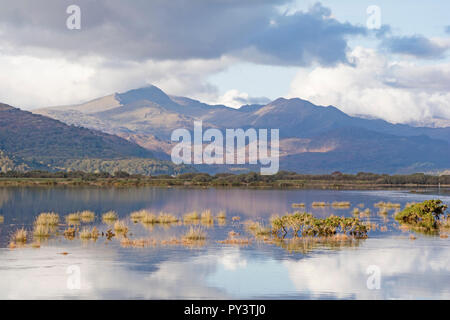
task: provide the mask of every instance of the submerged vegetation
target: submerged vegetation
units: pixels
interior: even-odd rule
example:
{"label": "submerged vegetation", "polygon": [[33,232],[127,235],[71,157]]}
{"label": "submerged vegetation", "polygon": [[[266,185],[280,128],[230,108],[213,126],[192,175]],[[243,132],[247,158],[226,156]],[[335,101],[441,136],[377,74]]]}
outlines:
{"label": "submerged vegetation", "polygon": [[[306,252],[320,245],[335,248],[346,246],[368,237],[369,232],[388,232],[388,226],[393,226],[396,230],[409,233],[409,239],[417,239],[411,231],[438,233],[442,239],[447,239],[450,228],[450,215],[446,214],[447,206],[439,200],[430,200],[420,203],[408,203],[403,211],[399,210],[400,204],[388,202],[379,202],[374,205],[381,217],[372,215],[371,209],[360,204],[352,209],[349,201],[335,202],[314,202],[310,205],[318,208],[339,209],[346,208],[349,215],[355,214],[349,217],[333,215],[324,218],[320,218],[306,212],[297,211],[280,216],[276,214],[270,218],[269,223],[263,218],[241,222],[240,216],[233,216],[230,226],[233,230],[221,228],[229,233],[225,240],[215,240],[216,243],[227,245],[241,245],[245,246],[255,243],[272,244],[293,252]],[[84,241],[101,238],[112,241],[115,236],[122,247],[144,248],[149,246],[166,245],[195,247],[204,245],[208,239],[205,229],[212,227],[215,223],[222,227],[226,225],[227,216],[225,210],[218,210],[214,215],[211,209],[206,209],[200,212],[194,211],[184,214],[181,219],[171,213],[163,212],[156,214],[147,209],[131,212],[128,219],[121,218],[115,211],[108,211],[102,215],[102,222],[109,226],[101,231],[94,227],[81,226],[85,223],[89,223],[95,220],[95,213],[88,210],[72,213],[65,216],[66,224],[60,224],[60,216],[54,212],[45,212],[38,215],[34,221],[32,232],[22,228],[16,231],[11,237],[10,248],[25,247],[31,233],[34,239],[33,245],[27,247],[39,248],[47,238],[62,235],[69,241],[78,238]],[[155,233],[155,237],[144,237],[138,232],[139,238],[133,240],[134,228],[142,228],[151,233],[155,228],[160,230]],[[169,238],[161,235],[159,231],[168,229],[173,228]],[[387,224],[394,216],[399,225]],[[239,236],[242,229],[249,237]],[[135,226],[129,226],[130,220],[139,224]],[[174,232],[181,232],[178,236]],[[393,212],[392,216],[387,213]],[[302,204],[302,208],[307,206]]]}

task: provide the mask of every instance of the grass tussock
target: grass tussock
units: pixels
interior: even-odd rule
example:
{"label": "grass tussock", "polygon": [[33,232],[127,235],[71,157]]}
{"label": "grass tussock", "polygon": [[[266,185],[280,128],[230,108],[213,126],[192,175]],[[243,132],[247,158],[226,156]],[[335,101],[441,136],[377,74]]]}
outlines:
{"label": "grass tussock", "polygon": [[157,223],[162,224],[169,224],[176,223],[180,220],[177,217],[169,213],[167,213],[161,212],[157,218]]}
{"label": "grass tussock", "polygon": [[333,202],[332,205],[333,208],[342,209],[350,208],[351,204],[350,202],[346,201],[342,201],[340,202]]}
{"label": "grass tussock", "polygon": [[145,225],[152,225],[158,223],[158,220],[156,215],[150,212],[146,211],[142,214],[142,217],[140,218],[140,222]]}
{"label": "grass tussock", "polygon": [[26,230],[23,228],[17,230],[16,231],[13,235],[11,240],[14,242],[19,243],[25,243],[27,242],[27,238],[28,234]]}
{"label": "grass tussock", "polygon": [[128,231],[128,227],[125,221],[124,221],[119,220],[114,223],[114,231],[118,234],[126,234]]}
{"label": "grass tussock", "polygon": [[147,210],[143,209],[131,213],[130,216],[131,222],[132,220],[135,224],[136,223],[141,221],[145,215],[149,213]]}
{"label": "grass tussock", "polygon": [[37,238],[46,238],[50,237],[52,231],[49,225],[45,224],[36,224],[33,231],[33,236]]}
{"label": "grass tussock", "polygon": [[95,213],[93,211],[87,210],[85,210],[80,213],[81,219],[82,222],[87,223],[93,222],[95,219]]}
{"label": "grass tussock", "polygon": [[79,224],[81,220],[81,216],[80,212],[75,212],[77,213],[73,213],[69,214],[65,217],[66,221],[67,224],[71,225],[75,224]]}
{"label": "grass tussock", "polygon": [[118,220],[118,213],[112,210],[107,212],[102,215],[102,221],[106,222],[107,223],[111,223],[117,220]]}
{"label": "grass tussock", "polygon": [[194,211],[192,212],[186,213],[183,217],[184,222],[188,224],[197,223],[198,223],[200,219],[200,215],[196,212],[198,211]]}
{"label": "grass tussock", "polygon": [[43,213],[39,214],[34,223],[36,227],[37,226],[57,226],[59,223],[59,216],[58,214],[53,212],[48,212],[50,213]]}
{"label": "grass tussock", "polygon": [[401,204],[399,203],[385,202],[381,201],[379,202],[374,204],[374,207],[379,208],[386,208],[390,209],[395,208],[401,208]]}
{"label": "grass tussock", "polygon": [[65,229],[63,233],[65,238],[69,240],[73,240],[75,238],[77,230],[76,229],[72,227],[67,227],[69,228]]}
{"label": "grass tussock", "polygon": [[245,222],[245,229],[249,232],[256,237],[266,236],[271,234],[271,230],[270,227],[264,226],[262,223],[254,221],[249,221]]}
{"label": "grass tussock", "polygon": [[80,232],[80,238],[83,240],[97,240],[100,234],[96,227],[92,228],[92,229],[85,227]]}
{"label": "grass tussock", "polygon": [[325,202],[313,202],[312,205],[313,208],[324,207],[330,206],[330,204]]}
{"label": "grass tussock", "polygon": [[3,223],[4,223],[4,218],[1,214],[0,216],[0,224]]}
{"label": "grass tussock", "polygon": [[183,235],[182,240],[190,242],[193,241],[204,241],[207,239],[207,235],[205,231],[200,228],[190,227],[190,229]]}
{"label": "grass tussock", "polygon": [[226,216],[226,211],[224,210],[222,210],[216,215],[216,219],[220,221],[221,220],[226,220],[227,214]]}
{"label": "grass tussock", "polygon": [[232,219],[232,221],[240,221],[241,218],[238,216],[233,216]]}
{"label": "grass tussock", "polygon": [[213,216],[211,212],[211,210],[207,209],[209,210],[205,210],[201,213],[201,217],[200,222],[205,225],[212,225],[214,224],[214,220]]}
{"label": "grass tussock", "polygon": [[293,203],[292,206],[292,208],[303,208],[305,207],[305,203]]}

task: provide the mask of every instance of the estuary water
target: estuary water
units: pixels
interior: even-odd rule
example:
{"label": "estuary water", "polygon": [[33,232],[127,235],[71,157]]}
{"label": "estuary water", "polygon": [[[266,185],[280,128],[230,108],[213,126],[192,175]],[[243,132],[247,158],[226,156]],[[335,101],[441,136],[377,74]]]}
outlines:
{"label": "estuary water", "polygon": [[[429,190],[425,192],[411,192],[407,190],[359,191],[219,189],[141,188],[6,188],[0,188],[0,214],[5,219],[0,225],[0,299],[450,299],[450,240],[444,236],[420,234],[401,229],[393,217],[395,209],[390,209],[387,214],[380,214],[374,205],[381,201],[401,204],[402,209],[407,203],[439,198],[450,205],[450,194],[444,190]],[[374,226],[365,239],[342,243],[320,243],[280,244],[252,236],[245,227],[248,219],[268,226],[271,215],[297,211],[306,211],[322,218],[332,215],[352,216],[354,208],[371,211],[360,218]],[[84,241],[77,236],[73,240],[63,236],[65,214],[91,209],[96,215],[94,221],[80,223],[77,229],[96,227],[102,233],[113,227],[101,220],[101,214],[113,209],[129,228],[127,239],[153,239],[153,244],[142,246],[124,245],[123,236]],[[194,211],[201,212],[209,209],[214,216],[221,211],[226,211],[226,219],[209,224],[195,226],[207,234],[207,240],[198,245],[187,245],[172,241],[183,235],[191,226],[181,222],[185,213]],[[61,222],[56,233],[47,239],[32,239],[33,221],[40,212],[58,212]],[[180,222],[172,225],[147,225],[131,221],[130,213],[144,209],[157,213],[168,212],[180,218]],[[30,236],[26,244],[10,248],[12,233],[21,228],[27,230]],[[319,208],[311,206],[314,201],[324,202],[347,201],[352,205],[340,209],[329,206]],[[226,244],[218,242],[229,237],[230,232],[251,241],[246,244]],[[293,203],[304,203],[306,208],[292,209]]]}

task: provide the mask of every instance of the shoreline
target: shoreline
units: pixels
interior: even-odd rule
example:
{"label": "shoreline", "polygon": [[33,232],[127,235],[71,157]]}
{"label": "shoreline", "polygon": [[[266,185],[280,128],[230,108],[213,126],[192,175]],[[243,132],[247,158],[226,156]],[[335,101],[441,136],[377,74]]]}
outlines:
{"label": "shoreline", "polygon": [[284,180],[276,180],[270,183],[264,182],[221,184],[206,182],[195,182],[191,180],[144,178],[112,178],[88,180],[69,178],[0,178],[0,187],[88,187],[103,188],[150,187],[182,188],[191,189],[207,189],[211,188],[220,189],[259,189],[280,190],[284,189],[325,190],[384,190],[388,189],[393,190],[397,189],[400,190],[411,189],[411,192],[421,192],[413,189],[450,189],[450,185],[420,184],[378,184],[365,181],[352,182],[348,181],[343,181],[339,182],[333,181],[309,180],[292,180],[288,181]]}

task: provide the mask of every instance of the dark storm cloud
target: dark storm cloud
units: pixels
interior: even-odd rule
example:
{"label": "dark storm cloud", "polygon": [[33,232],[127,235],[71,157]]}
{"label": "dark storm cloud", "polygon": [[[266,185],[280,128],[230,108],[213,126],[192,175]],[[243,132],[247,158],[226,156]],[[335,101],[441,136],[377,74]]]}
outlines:
{"label": "dark storm cloud", "polygon": [[420,58],[442,58],[449,47],[440,45],[423,36],[419,35],[414,35],[412,36],[408,36],[388,37],[383,40],[381,45],[392,53],[405,54],[413,56]]}
{"label": "dark storm cloud", "polygon": [[[118,0],[100,0],[96,1],[80,0],[31,0],[13,1],[1,0],[0,19],[1,44],[9,43],[8,50],[22,51],[28,53],[34,50],[49,49],[67,55],[79,55],[92,54],[112,58],[139,61],[149,59],[183,59],[197,58],[206,59],[217,58],[226,54],[261,63],[288,65],[307,65],[314,61],[327,65],[346,61],[347,37],[359,34],[365,34],[365,29],[346,23],[342,23],[330,17],[331,11],[317,3],[308,11],[285,16],[276,7],[288,3],[292,0],[136,0],[132,1]],[[67,30],[66,25],[67,14],[66,7],[73,4],[81,6],[82,20],[81,30]]]}

